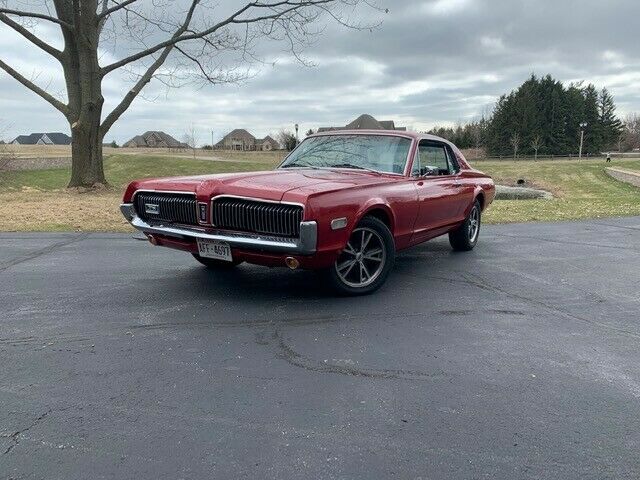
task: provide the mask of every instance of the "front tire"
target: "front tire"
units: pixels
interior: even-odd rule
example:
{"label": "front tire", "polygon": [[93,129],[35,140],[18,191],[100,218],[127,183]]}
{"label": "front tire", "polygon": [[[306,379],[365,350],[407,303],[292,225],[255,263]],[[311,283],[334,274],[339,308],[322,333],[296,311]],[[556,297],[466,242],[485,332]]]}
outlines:
{"label": "front tire", "polygon": [[234,260],[230,262],[219,260],[202,257],[198,254],[192,253],[193,256],[197,261],[205,266],[209,269],[216,270],[224,270],[233,268],[242,263],[243,262]]}
{"label": "front tire", "polygon": [[471,210],[463,223],[455,230],[449,233],[449,239],[451,247],[456,251],[469,251],[473,249],[477,243],[479,235],[481,223],[481,207],[479,201],[475,200]]}
{"label": "front tire", "polygon": [[381,221],[373,217],[364,217],[352,232],[346,247],[332,266],[326,272],[329,281],[338,293],[351,296],[369,294],[380,288],[387,278],[395,260],[395,245],[393,237],[387,226]]}

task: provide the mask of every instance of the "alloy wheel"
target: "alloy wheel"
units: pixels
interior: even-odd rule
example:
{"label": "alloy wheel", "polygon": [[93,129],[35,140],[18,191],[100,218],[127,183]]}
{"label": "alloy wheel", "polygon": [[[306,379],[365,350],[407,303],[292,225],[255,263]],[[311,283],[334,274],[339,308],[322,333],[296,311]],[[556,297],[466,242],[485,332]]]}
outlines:
{"label": "alloy wheel", "polygon": [[343,283],[353,288],[363,288],[374,282],[380,275],[384,268],[387,257],[386,247],[383,239],[379,233],[368,227],[357,227],[352,233],[346,247],[336,262],[335,266],[336,272]]}
{"label": "alloy wheel", "polygon": [[471,243],[475,242],[479,232],[480,224],[480,214],[478,209],[475,205],[471,210],[469,218],[468,231],[469,239]]}

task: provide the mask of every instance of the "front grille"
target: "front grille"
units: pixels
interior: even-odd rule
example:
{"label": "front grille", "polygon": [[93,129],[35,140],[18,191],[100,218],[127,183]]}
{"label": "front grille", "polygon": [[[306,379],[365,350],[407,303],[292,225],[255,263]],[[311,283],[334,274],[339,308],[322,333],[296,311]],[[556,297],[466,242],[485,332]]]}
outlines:
{"label": "front grille", "polygon": [[301,206],[266,202],[225,197],[214,200],[212,209],[214,226],[225,229],[288,237],[299,237],[301,223],[303,215],[303,210]]}
{"label": "front grille", "polygon": [[138,192],[135,196],[134,204],[137,215],[145,221],[156,221],[176,223],[191,225],[198,225],[198,221],[195,195],[189,194],[155,192]]}

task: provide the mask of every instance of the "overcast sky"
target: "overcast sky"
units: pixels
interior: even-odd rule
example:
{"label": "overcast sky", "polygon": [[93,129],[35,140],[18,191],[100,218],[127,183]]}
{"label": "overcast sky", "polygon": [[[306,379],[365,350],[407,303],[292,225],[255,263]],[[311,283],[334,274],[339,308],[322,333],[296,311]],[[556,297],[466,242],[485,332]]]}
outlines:
{"label": "overcast sky", "polygon": [[[259,137],[299,123],[302,131],[327,125],[344,125],[363,112],[418,130],[469,120],[490,109],[499,95],[515,88],[532,73],[543,75],[548,73],[565,82],[584,80],[609,89],[614,95],[620,116],[632,111],[640,111],[640,0],[378,0],[378,4],[389,9],[387,15],[365,8],[358,10],[367,22],[384,21],[380,27],[371,31],[353,31],[330,23],[304,55],[316,66],[304,67],[284,51],[282,44],[267,42],[260,47],[263,64],[253,64],[254,77],[239,85],[188,87],[170,90],[155,81],[121,118],[105,139],[121,142],[147,130],[163,130],[179,138],[194,125],[200,145],[210,142],[212,129],[216,141],[231,128],[246,128]],[[4,135],[8,140],[19,134],[41,131],[69,131],[65,119],[49,105],[0,70],[0,122],[10,128]],[[0,59],[63,96],[59,67],[0,23]],[[130,85],[128,77],[113,74],[105,84],[106,108],[112,107]],[[34,30],[56,42],[56,36],[41,25]],[[106,53],[104,58],[117,57],[118,51]]]}

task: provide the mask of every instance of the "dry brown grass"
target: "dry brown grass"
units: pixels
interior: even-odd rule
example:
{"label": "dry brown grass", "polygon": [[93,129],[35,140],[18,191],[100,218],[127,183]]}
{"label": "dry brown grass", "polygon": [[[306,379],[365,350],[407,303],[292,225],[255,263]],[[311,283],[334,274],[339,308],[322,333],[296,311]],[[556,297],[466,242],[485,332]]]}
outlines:
{"label": "dry brown grass", "polygon": [[0,193],[0,231],[91,231],[106,232],[120,231],[124,232],[132,230],[119,211],[119,205],[121,201],[121,193],[117,191],[108,191],[96,193],[80,193],[66,190],[42,191],[25,187],[20,192]]}

